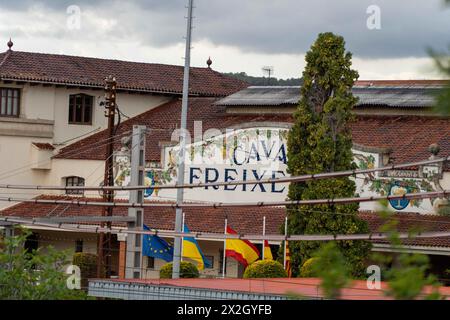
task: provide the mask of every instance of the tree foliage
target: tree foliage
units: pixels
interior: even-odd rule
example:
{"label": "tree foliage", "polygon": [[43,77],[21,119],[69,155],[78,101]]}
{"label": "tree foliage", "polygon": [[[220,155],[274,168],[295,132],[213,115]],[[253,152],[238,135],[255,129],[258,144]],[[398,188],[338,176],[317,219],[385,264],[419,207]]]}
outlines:
{"label": "tree foliage", "polygon": [[[199,272],[197,268],[193,263],[185,261],[181,261],[180,266],[180,278],[198,278],[199,276]],[[160,274],[160,278],[163,279],[171,279],[172,277],[173,263],[172,262],[168,263],[167,263],[161,267]]]}
{"label": "tree foliage", "polygon": [[329,242],[321,247],[314,255],[313,261],[311,263],[311,272],[321,278],[321,283],[320,285],[323,291],[325,298],[332,299],[337,299],[340,297],[342,288],[349,283],[349,269],[344,257],[334,242]]}
{"label": "tree foliage", "polygon": [[285,271],[283,266],[280,262],[272,260],[260,260],[253,263],[247,267],[244,273],[244,278],[282,278],[287,277],[286,271]]}
{"label": "tree foliage", "polygon": [[[449,80],[446,86],[437,93],[436,99],[435,112],[442,116],[450,116],[450,82]],[[450,79],[450,46],[448,52],[437,52],[433,50],[428,50],[435,63],[436,68],[442,75],[448,79]]]}
{"label": "tree foliage", "polygon": [[70,290],[67,286],[67,280],[68,276],[64,271],[64,266],[70,264],[68,252],[56,251],[53,247],[40,248],[29,253],[23,246],[30,232],[22,228],[21,234],[13,237],[6,237],[0,240],[0,300],[48,300],[87,299],[86,292],[79,290]]}
{"label": "tree foliage", "polygon": [[[398,224],[398,220],[387,209],[387,202],[385,201],[380,203],[383,209],[379,211],[380,216],[384,222],[380,230],[387,234],[391,247],[395,249],[394,255],[373,254],[373,260],[379,263],[383,268],[384,277],[388,282],[388,288],[384,294],[400,300],[409,300],[421,297],[426,286],[430,286],[434,288],[433,292],[425,297],[427,299],[439,299],[440,295],[438,289],[440,285],[434,275],[428,274],[429,264],[429,259],[426,255],[414,253],[414,254],[406,252],[397,230]],[[415,230],[410,230],[410,237],[414,236]]]}
{"label": "tree foliage", "polygon": [[261,86],[300,86],[302,83],[302,79],[300,78],[278,79],[274,77],[269,78],[265,77],[260,77],[247,75],[245,72],[239,72],[237,73],[224,73],[224,74],[238,79],[246,82],[250,84],[250,85]]}
{"label": "tree foliage", "polygon": [[[298,175],[347,170],[357,168],[353,162],[351,133],[349,124],[355,119],[352,110],[357,101],[351,90],[358,77],[357,71],[351,69],[351,53],[346,52],[344,39],[331,33],[321,33],[306,55],[306,65],[303,75],[304,84],[301,89],[301,100],[294,115],[295,123],[288,136],[288,172],[292,175]],[[287,209],[289,234],[349,234],[368,232],[367,224],[356,216],[360,205],[355,204],[306,206],[291,206]],[[288,196],[290,200],[354,197],[356,189],[355,184],[349,177],[331,179],[290,183]],[[363,241],[339,241],[338,246],[354,276],[362,276],[364,272],[364,261],[370,250],[370,243]],[[298,275],[298,266],[311,257],[320,246],[320,242],[291,242],[293,270]]]}

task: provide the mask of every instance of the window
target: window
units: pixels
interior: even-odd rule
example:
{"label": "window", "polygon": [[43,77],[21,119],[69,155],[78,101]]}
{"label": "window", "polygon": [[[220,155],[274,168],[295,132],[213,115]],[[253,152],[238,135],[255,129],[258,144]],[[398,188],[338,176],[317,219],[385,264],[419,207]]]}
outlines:
{"label": "window", "polygon": [[81,124],[90,125],[92,122],[92,113],[94,97],[89,95],[81,94],[74,95],[69,95],[69,124]]}
{"label": "window", "polygon": [[76,240],[75,245],[75,252],[78,253],[83,252],[83,240]]}
{"label": "window", "polygon": [[19,117],[20,95],[20,90],[12,88],[0,88],[0,116],[7,117]]}
{"label": "window", "polygon": [[27,253],[31,253],[36,250],[38,249],[39,245],[38,240],[38,236],[36,233],[32,233],[27,237],[25,242],[24,244],[24,248]]}
{"label": "window", "polygon": [[147,263],[146,268],[149,269],[154,269],[155,267],[155,261],[154,257],[148,257],[147,255],[146,259],[147,257]]}
{"label": "window", "polygon": [[[73,176],[71,177],[67,177],[66,180],[66,187],[75,186],[83,186],[85,185],[85,181],[84,178]],[[82,194],[84,193],[83,190],[66,190],[66,194]]]}

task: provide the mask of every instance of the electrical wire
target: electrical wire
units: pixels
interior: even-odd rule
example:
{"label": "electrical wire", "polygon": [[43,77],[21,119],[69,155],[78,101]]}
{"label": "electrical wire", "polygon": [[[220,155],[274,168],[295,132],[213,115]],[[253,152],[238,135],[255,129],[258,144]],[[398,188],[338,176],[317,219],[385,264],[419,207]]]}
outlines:
{"label": "electrical wire", "polygon": [[[110,228],[102,227],[92,227],[78,224],[56,223],[46,223],[37,221],[37,219],[25,219],[21,218],[0,216],[0,221],[29,225],[30,226],[34,225],[38,226],[52,228],[49,230],[58,229],[65,231],[74,231],[90,233],[132,234],[151,235],[155,235],[163,237],[193,237],[197,239],[241,239],[259,241],[265,240],[272,241],[338,241],[361,240],[380,240],[389,238],[389,234],[382,233],[356,234],[343,234],[325,235],[321,234],[311,235],[290,235],[286,236],[277,234],[273,235],[268,234],[264,235],[256,234],[232,234],[201,232],[178,232],[154,229],[150,230],[135,230],[126,228],[114,227]],[[423,238],[427,238],[450,237],[450,229],[449,231],[429,232],[422,232],[412,235],[409,233],[399,233],[398,236],[400,239]]]}
{"label": "electrical wire", "polygon": [[266,202],[262,201],[258,202],[231,202],[227,203],[223,202],[209,203],[183,203],[179,204],[175,203],[160,203],[152,202],[140,203],[118,202],[106,202],[82,200],[67,200],[45,199],[31,199],[15,197],[0,197],[0,201],[7,202],[24,202],[38,204],[71,204],[79,206],[121,207],[132,208],[158,207],[163,208],[214,208],[214,209],[227,207],[231,208],[248,207],[270,207],[289,206],[312,205],[328,205],[367,202],[375,202],[381,200],[409,200],[413,199],[444,198],[450,196],[450,190],[444,190],[442,191],[437,191],[418,193],[409,193],[401,195],[378,196],[356,197],[329,199],[297,200],[276,201]]}
{"label": "electrical wire", "polygon": [[[245,185],[252,184],[256,185],[280,183],[296,182],[316,180],[353,176],[381,171],[395,170],[395,169],[450,161],[450,155],[449,157],[401,164],[393,165],[370,169],[363,169],[342,171],[325,173],[311,174],[279,178],[274,178],[255,180],[245,180],[221,182],[186,184],[179,184],[154,186],[151,188],[160,190],[165,189],[194,188],[201,188],[236,185]],[[0,184],[0,188],[7,189],[27,189],[50,190],[117,190],[121,191],[149,189],[149,186],[111,186],[107,187],[87,186],[76,186],[70,187],[54,186],[32,185],[24,185]]]}

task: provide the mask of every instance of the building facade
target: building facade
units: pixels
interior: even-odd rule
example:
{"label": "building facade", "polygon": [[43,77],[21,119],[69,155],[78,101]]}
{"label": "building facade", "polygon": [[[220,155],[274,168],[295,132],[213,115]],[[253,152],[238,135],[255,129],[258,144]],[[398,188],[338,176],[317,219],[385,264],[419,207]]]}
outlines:
{"label": "building facade", "polygon": [[[182,67],[18,52],[11,50],[0,55],[0,88],[6,102],[5,114],[0,119],[0,159],[3,163],[0,183],[47,185],[99,185],[103,179],[105,155],[106,121],[101,107],[103,78],[111,74],[115,75],[119,83],[118,106],[125,116],[117,127],[115,143],[115,183],[126,186],[129,181],[129,166],[123,154],[123,137],[129,136],[133,125],[144,125],[149,129],[146,135],[146,201],[172,202],[176,199],[174,190],[158,190],[156,186],[174,182],[176,178],[177,144],[174,133],[179,126],[181,107]],[[286,176],[286,136],[293,122],[292,114],[298,104],[300,88],[296,87],[249,87],[244,83],[224,76],[208,68],[193,68],[192,73],[188,117],[188,130],[191,135],[187,150],[185,181],[193,183],[259,179]],[[450,153],[450,119],[436,116],[432,111],[434,95],[447,82],[435,81],[358,81],[353,92],[360,100],[355,108],[356,120],[352,125],[354,161],[361,169],[425,160],[431,157],[448,157]],[[450,189],[450,165],[419,166],[355,177],[358,195],[379,195],[446,190]],[[262,234],[264,216],[266,220],[266,234],[279,234],[285,219],[285,209],[281,207],[250,209],[219,209],[185,210],[186,223],[191,231],[223,233],[225,220],[240,234]],[[186,190],[185,200],[189,202],[221,202],[285,200],[288,184],[248,185]],[[390,203],[390,210],[397,212],[404,232],[418,223],[428,231],[448,231],[450,219],[436,214],[447,204],[446,199],[425,199],[421,201],[398,201]],[[0,214],[27,219],[45,219],[101,215],[101,208],[70,205],[20,203],[4,209]],[[95,253],[96,234],[53,230],[29,224],[39,244],[56,243],[61,247]],[[426,253],[436,260],[436,268],[449,265],[450,238],[411,239],[405,242],[410,251]],[[202,277],[221,277],[224,241],[198,238],[199,244],[205,256],[212,261],[212,268],[202,271]],[[174,210],[169,208],[145,208],[144,223],[152,228],[168,231],[174,230]],[[45,194],[33,192],[25,196],[44,199],[100,199],[99,192],[79,192],[50,191]],[[124,237],[115,237],[113,252],[114,274],[118,277],[124,276],[126,246]],[[373,203],[361,203],[361,216],[369,225],[371,232],[379,232],[380,221],[376,216],[377,206]],[[146,258],[142,267],[146,278],[157,278],[164,260]],[[227,259],[226,277],[241,277],[244,269],[235,260]],[[374,250],[389,252],[391,248],[383,241],[374,242]],[[129,194],[118,192],[115,198],[126,202]],[[127,211],[116,207],[113,215],[126,216]],[[276,256],[278,243],[274,242],[272,251]]]}

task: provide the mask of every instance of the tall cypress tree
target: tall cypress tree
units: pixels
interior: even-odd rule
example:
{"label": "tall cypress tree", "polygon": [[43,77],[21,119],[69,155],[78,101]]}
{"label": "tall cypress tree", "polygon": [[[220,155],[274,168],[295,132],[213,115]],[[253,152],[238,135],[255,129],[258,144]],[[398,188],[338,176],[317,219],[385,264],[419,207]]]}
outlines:
{"label": "tall cypress tree", "polygon": [[[352,142],[350,123],[355,119],[352,110],[357,101],[350,90],[359,76],[356,70],[351,69],[351,53],[346,52],[344,38],[331,33],[321,33],[306,55],[306,65],[303,75],[304,83],[301,89],[301,99],[294,115],[295,123],[288,136],[288,172],[292,175],[299,175],[347,170],[356,168],[351,150]],[[357,216],[359,203],[350,204],[305,206],[291,206],[287,207],[288,221],[289,234],[347,234],[364,233],[368,231],[367,224]],[[328,199],[355,196],[356,184],[349,177],[290,183],[288,198],[292,200],[319,199]],[[342,252],[354,276],[361,276],[364,272],[364,260],[369,255],[371,244],[366,241],[338,241],[337,245]],[[308,259],[323,243],[316,241],[290,242],[292,261],[295,272],[298,272],[298,267]]]}

